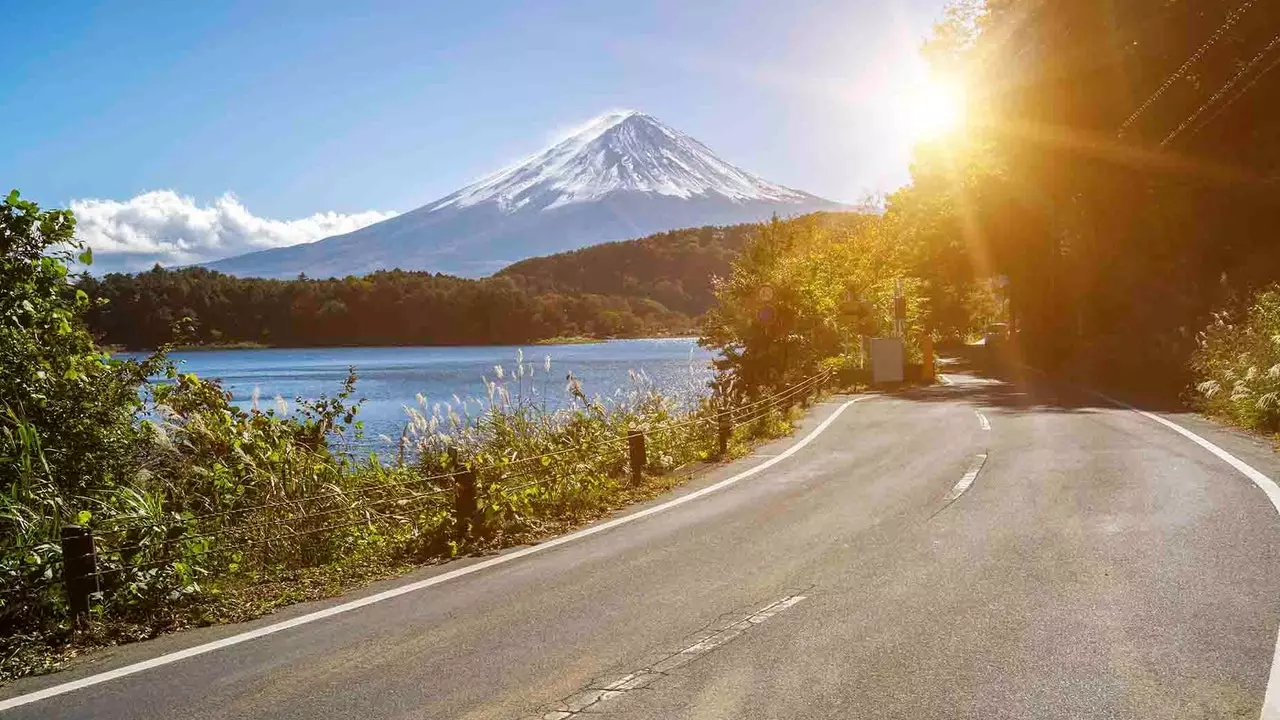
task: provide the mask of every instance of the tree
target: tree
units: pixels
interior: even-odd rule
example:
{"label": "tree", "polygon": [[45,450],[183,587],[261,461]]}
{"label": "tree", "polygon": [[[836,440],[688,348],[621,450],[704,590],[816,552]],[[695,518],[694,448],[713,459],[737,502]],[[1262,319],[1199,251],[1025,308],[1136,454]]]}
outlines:
{"label": "tree", "polygon": [[907,246],[900,242],[890,218],[849,213],[812,215],[785,221],[776,219],[760,228],[759,234],[747,244],[728,277],[719,280],[716,287],[717,305],[709,312],[703,326],[702,345],[718,350],[717,370],[732,377],[745,389],[780,387],[817,372],[827,359],[858,354],[860,336],[888,333],[892,325],[893,297],[898,280],[903,281],[908,299],[908,339],[915,339],[922,330],[928,309],[922,295],[923,281],[909,276],[910,256]]}
{"label": "tree", "polygon": [[133,448],[138,428],[135,417],[141,406],[139,388],[156,363],[120,362],[97,347],[84,322],[92,303],[87,294],[70,283],[68,265],[73,259],[87,265],[93,258],[74,238],[75,220],[68,210],[43,211],[13,190],[0,205],[0,481],[10,501],[35,492],[61,497],[93,491],[129,475],[133,469]]}

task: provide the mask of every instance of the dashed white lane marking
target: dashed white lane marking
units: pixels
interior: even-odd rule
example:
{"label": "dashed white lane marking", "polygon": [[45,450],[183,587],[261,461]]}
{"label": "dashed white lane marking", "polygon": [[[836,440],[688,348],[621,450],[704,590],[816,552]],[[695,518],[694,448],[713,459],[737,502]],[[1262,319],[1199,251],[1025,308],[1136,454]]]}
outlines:
{"label": "dashed white lane marking", "polygon": [[669,510],[723,489],[766,470],[800,451],[826,430],[846,410],[854,404],[876,396],[862,396],[844,402],[808,434],[777,456],[711,485],[652,507],[525,548],[402,586],[241,633],[40,690],[6,699],[0,700],[0,712],[180,661],[338,615],[401,596],[576,541],[613,528]]}
{"label": "dashed white lane marking", "polygon": [[[1202,436],[1176,423],[1149,411],[1145,411],[1101,393],[1090,391],[1094,395],[1120,407],[1125,408],[1162,425],[1185,437],[1200,446],[1232,467],[1262,490],[1278,513],[1280,513],[1280,487],[1269,477]],[[1265,693],[1261,715],[1261,720],[1280,720],[1280,637],[1278,635]]]}
{"label": "dashed white lane marking", "polygon": [[987,453],[981,453],[976,456],[974,462],[962,477],[945,497],[944,502],[948,503],[952,502],[958,498],[973,484],[985,463],[988,457]]}
{"label": "dashed white lane marking", "polygon": [[567,698],[550,711],[539,716],[543,720],[565,720],[580,714],[597,711],[600,703],[620,696],[631,690],[646,687],[664,676],[738,637],[753,626],[759,624],[807,598],[803,595],[793,595],[781,599],[744,618],[712,632],[688,646],[673,653],[647,667],[628,673],[610,682],[589,687]]}
{"label": "dashed white lane marking", "polygon": [[974,412],[979,421],[981,428],[985,431],[990,431],[990,424],[988,419],[981,411],[975,410]]}

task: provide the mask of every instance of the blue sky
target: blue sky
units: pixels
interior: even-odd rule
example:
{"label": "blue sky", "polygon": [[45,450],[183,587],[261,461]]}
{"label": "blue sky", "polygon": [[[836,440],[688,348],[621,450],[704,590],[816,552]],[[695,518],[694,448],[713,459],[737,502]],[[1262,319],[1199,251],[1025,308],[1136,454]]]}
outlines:
{"label": "blue sky", "polygon": [[5,19],[0,31],[0,138],[0,183],[49,206],[90,198],[125,201],[146,191],[171,190],[205,207],[229,192],[256,218],[298,218],[326,213],[413,209],[544,146],[558,131],[612,108],[639,108],[701,140],[726,159],[772,180],[839,200],[855,201],[867,190],[889,190],[906,180],[909,144],[883,109],[885,93],[921,71],[915,51],[942,10],[943,0],[688,1],[388,2],[73,2],[1,0]]}

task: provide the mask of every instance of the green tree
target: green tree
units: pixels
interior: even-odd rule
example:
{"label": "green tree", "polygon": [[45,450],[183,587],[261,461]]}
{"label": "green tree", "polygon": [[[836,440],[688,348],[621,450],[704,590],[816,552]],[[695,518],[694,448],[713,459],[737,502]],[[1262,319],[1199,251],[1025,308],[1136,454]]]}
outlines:
{"label": "green tree", "polygon": [[717,282],[717,305],[706,315],[701,343],[720,352],[717,370],[733,377],[742,388],[780,387],[816,372],[826,361],[843,356],[850,359],[859,353],[860,336],[886,333],[892,328],[893,296],[900,280],[908,298],[908,340],[916,338],[924,325],[927,307],[922,295],[924,281],[910,276],[910,253],[896,233],[891,218],[851,213],[807,216],[785,221],[776,219],[760,228],[758,236],[747,244],[728,277]]}
{"label": "green tree", "polygon": [[[138,431],[135,417],[141,406],[138,390],[152,366],[113,360],[96,345],[84,322],[92,303],[87,294],[69,283],[69,263],[75,260],[87,265],[93,258],[74,238],[75,220],[68,210],[41,211],[35,203],[22,200],[15,190],[0,205],[0,427],[7,442],[0,468],[0,483],[11,497],[38,482],[49,482],[64,496],[91,491],[131,473],[133,466],[133,444]],[[37,451],[39,459],[28,462]]]}

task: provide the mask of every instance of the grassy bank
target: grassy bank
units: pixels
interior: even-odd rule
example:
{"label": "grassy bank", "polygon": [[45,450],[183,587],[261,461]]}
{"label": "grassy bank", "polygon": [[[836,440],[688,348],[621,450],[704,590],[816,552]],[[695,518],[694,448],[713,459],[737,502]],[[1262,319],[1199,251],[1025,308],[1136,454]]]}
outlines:
{"label": "grassy bank", "polygon": [[[2,564],[0,680],[53,670],[88,648],[133,641],[184,628],[248,619],[296,601],[325,597],[366,582],[461,555],[486,552],[555,535],[667,489],[685,477],[672,471],[718,458],[716,419],[731,400],[736,427],[727,456],[742,454],[755,441],[788,433],[793,417],[792,403],[809,397],[810,388],[759,398],[658,390],[640,373],[629,390],[604,399],[571,382],[576,406],[553,413],[541,412],[535,397],[520,397],[532,385],[533,367],[522,363],[488,383],[487,398],[422,405],[411,413],[393,460],[351,459],[339,451],[360,434],[354,375],[336,395],[306,404],[286,417],[277,408],[238,410],[216,383],[181,375],[152,391],[159,421],[148,428],[147,473],[75,502],[69,515],[40,515],[38,503],[6,510],[25,519]],[[100,591],[88,618],[74,622],[64,601],[63,562],[58,546],[59,528],[69,517],[94,532]],[[646,432],[647,464],[641,484],[631,483],[626,434],[634,428]]]}

